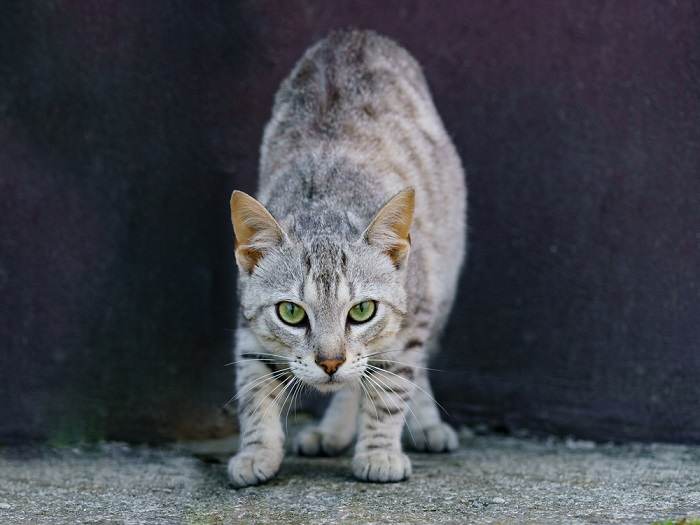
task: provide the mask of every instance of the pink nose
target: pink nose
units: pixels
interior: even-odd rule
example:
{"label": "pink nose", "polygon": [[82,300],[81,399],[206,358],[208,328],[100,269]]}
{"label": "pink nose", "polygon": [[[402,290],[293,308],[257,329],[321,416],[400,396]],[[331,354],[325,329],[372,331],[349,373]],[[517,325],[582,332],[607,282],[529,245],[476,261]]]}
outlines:
{"label": "pink nose", "polygon": [[318,366],[322,368],[328,375],[333,375],[341,365],[345,362],[345,358],[343,357],[339,359],[338,358],[330,359],[322,359],[316,358],[316,362]]}

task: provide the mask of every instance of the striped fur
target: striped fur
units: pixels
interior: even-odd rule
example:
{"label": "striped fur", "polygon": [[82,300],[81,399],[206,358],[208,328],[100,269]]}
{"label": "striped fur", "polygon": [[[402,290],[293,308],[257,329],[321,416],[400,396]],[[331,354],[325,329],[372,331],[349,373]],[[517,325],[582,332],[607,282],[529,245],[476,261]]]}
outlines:
{"label": "striped fur", "polygon": [[[453,302],[459,272],[465,253],[466,188],[460,160],[435,108],[419,65],[406,51],[388,39],[367,31],[335,32],[309,49],[280,87],[261,147],[259,203],[237,191],[232,199],[232,218],[236,235],[241,320],[237,334],[237,385],[242,436],[240,452],[228,463],[231,480],[238,487],[264,482],[275,474],[282,460],[284,435],[280,418],[300,389],[309,386],[335,395],[322,421],[299,434],[296,445],[298,453],[312,455],[341,453],[357,437],[353,467],[354,476],[367,481],[398,481],[411,475],[410,461],[402,451],[400,436],[405,425],[418,448],[429,451],[451,450],[458,445],[454,431],[440,420],[423,367],[430,351],[434,351]],[[275,304],[289,300],[305,307],[309,321],[301,327],[289,327],[278,318]],[[359,324],[347,323],[348,308],[364,299],[377,301],[377,312],[370,322]],[[340,356],[346,360],[331,378],[315,361]]]}

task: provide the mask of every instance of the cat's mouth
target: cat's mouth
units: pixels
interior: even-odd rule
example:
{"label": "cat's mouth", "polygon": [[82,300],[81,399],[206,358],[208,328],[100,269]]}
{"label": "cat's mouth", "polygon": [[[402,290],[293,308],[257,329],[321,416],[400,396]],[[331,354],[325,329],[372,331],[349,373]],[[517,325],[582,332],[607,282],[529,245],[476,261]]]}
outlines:
{"label": "cat's mouth", "polygon": [[324,381],[314,383],[311,385],[321,392],[334,392],[343,388],[348,385],[348,381],[339,379],[332,376]]}

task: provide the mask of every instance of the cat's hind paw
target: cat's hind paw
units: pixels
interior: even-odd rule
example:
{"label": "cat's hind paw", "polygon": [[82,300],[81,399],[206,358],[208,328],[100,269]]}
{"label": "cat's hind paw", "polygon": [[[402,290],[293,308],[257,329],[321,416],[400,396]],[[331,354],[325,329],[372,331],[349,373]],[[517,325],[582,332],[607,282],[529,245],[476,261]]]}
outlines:
{"label": "cat's hind paw", "polygon": [[353,459],[352,466],[354,476],[359,480],[375,482],[396,482],[404,480],[410,477],[412,470],[410,459],[403,453],[399,451],[393,451],[373,450],[371,451],[357,453]]}
{"label": "cat's hind paw", "polygon": [[320,429],[317,425],[312,425],[301,430],[295,439],[294,445],[294,449],[297,454],[303,456],[335,456],[339,455],[348,448],[352,441],[352,436],[348,439],[347,437],[340,434],[325,432]]}
{"label": "cat's hind paw", "polygon": [[238,488],[260,484],[266,482],[276,474],[279,469],[282,459],[282,453],[266,448],[256,448],[242,449],[228,461],[228,473],[231,483]]}
{"label": "cat's hind paw", "polygon": [[454,429],[448,424],[441,422],[439,424],[420,429],[412,429],[409,434],[407,443],[413,448],[418,451],[434,453],[450,452],[456,450],[459,445],[458,436]]}

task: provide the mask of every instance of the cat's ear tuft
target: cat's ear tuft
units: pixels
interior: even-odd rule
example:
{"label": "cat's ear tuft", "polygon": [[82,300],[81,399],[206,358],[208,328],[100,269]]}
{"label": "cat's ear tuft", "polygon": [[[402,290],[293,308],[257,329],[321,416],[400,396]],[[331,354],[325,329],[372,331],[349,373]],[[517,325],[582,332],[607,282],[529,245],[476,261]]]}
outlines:
{"label": "cat's ear tuft", "polygon": [[251,274],[255,266],[264,255],[266,251],[282,243],[285,238],[285,234],[275,219],[263,205],[251,196],[241,191],[233,191],[230,202],[231,217],[235,238],[235,255],[237,263],[240,269]]}
{"label": "cat's ear tuft", "polygon": [[410,187],[403,190],[394,196],[381,208],[363,234],[363,238],[371,245],[377,246],[389,256],[397,268],[401,267],[408,255],[410,247],[410,230],[413,218],[415,202],[415,190]]}

